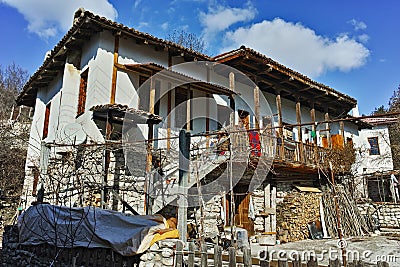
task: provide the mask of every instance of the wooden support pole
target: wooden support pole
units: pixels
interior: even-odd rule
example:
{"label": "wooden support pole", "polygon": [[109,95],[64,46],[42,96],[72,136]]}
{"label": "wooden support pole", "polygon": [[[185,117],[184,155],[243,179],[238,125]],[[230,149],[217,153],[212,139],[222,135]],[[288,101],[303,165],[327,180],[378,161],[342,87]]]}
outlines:
{"label": "wooden support pole", "polygon": [[229,247],[228,251],[229,255],[229,267],[234,267],[238,266],[236,264],[236,249],[233,247]]}
{"label": "wooden support pole", "polygon": [[167,151],[169,152],[171,148],[171,140],[170,142],[171,134],[171,120],[172,102],[172,93],[171,84],[169,81],[168,85],[167,102],[168,100],[167,107],[167,145]]}
{"label": "wooden support pole", "polygon": [[[268,183],[264,189],[264,209],[265,211],[270,210],[271,206],[271,185],[269,181]],[[271,226],[271,216],[266,216],[264,219],[264,232],[270,232],[272,231]]]}
{"label": "wooden support pole", "polygon": [[186,130],[189,131],[191,130],[191,98],[192,94],[191,93],[191,88],[189,83],[187,89],[187,94],[186,115]]}
{"label": "wooden support pole", "polygon": [[217,267],[222,267],[222,247],[217,245],[214,245],[214,266]]}
{"label": "wooden support pole", "polygon": [[188,267],[194,267],[195,251],[195,245],[193,241],[189,243],[188,261]]}
{"label": "wooden support pole", "polygon": [[179,267],[184,267],[183,258],[183,246],[182,242],[179,242],[179,240],[176,244],[176,249],[175,253],[176,257],[176,265],[174,266]]}
{"label": "wooden support pole", "polygon": [[345,138],[344,123],[345,122],[341,121],[339,123],[341,135],[342,137],[342,144],[344,148],[346,142]]}
{"label": "wooden support pole", "polygon": [[313,101],[311,104],[311,107],[310,114],[312,125],[312,134],[314,135],[313,140],[312,139],[314,145],[313,149],[314,157],[314,164],[318,165],[319,157],[318,152],[317,141],[316,128],[315,121],[316,123],[315,105]]}
{"label": "wooden support pole", "polygon": [[121,34],[121,32],[117,32],[115,35],[114,46],[114,52],[113,65],[112,80],[111,89],[110,104],[115,104],[116,91],[117,83],[117,68],[118,60],[119,46],[119,42]]}
{"label": "wooden support pole", "polygon": [[[234,129],[235,123],[235,100],[233,95],[231,95],[230,98],[230,107],[232,110],[230,116],[230,121],[231,129]],[[235,91],[235,76],[233,72],[230,72],[229,75],[229,88],[231,91]]]}
{"label": "wooden support pole", "polygon": [[[210,100],[211,96],[212,95],[208,94],[206,96],[206,133],[207,133],[209,133],[210,129]],[[206,144],[206,148],[210,147],[209,146],[209,135],[207,134],[206,137],[207,141]]]}
{"label": "wooden support pole", "polygon": [[[325,124],[326,136],[327,136],[328,148],[332,148],[330,132],[330,126],[329,122],[328,122]],[[324,117],[325,121],[330,121],[329,120],[329,115],[328,110],[325,111],[325,115]]]}
{"label": "wooden support pole", "polygon": [[[144,214],[149,214],[150,212],[149,201],[150,203],[149,198],[148,189],[152,180],[152,157],[153,145],[154,129],[154,125],[149,123],[148,128],[148,138],[147,147],[146,170],[146,174],[144,188]],[[155,81],[153,77],[150,77],[150,87],[149,108],[149,112],[153,114],[154,114],[155,98]]]}
{"label": "wooden support pole", "polygon": [[[304,156],[303,154],[304,150],[302,138],[302,130],[301,126],[297,126],[298,134],[299,143],[300,141],[299,148],[299,161],[303,162]],[[297,124],[301,124],[301,106],[300,99],[297,99],[296,104],[296,120]]]}
{"label": "wooden support pole", "polygon": [[259,95],[260,91],[258,86],[255,86],[254,91],[254,103],[255,107],[254,108],[255,124],[255,128],[260,128],[260,97]]}
{"label": "wooden support pole", "polygon": [[250,247],[247,247],[243,249],[243,259],[244,267],[251,267],[252,265],[252,260],[251,251]]}
{"label": "wooden support pole", "polygon": [[284,160],[285,157],[284,152],[284,143],[283,130],[282,107],[280,91],[279,90],[276,96],[276,101],[278,120],[278,138],[281,138],[281,142],[279,148],[278,148],[280,152],[279,153],[280,159]]}
{"label": "wooden support pole", "polygon": [[208,265],[208,261],[207,263],[208,258],[207,249],[207,245],[205,244],[201,244],[201,265],[199,266],[203,267],[207,267]]}

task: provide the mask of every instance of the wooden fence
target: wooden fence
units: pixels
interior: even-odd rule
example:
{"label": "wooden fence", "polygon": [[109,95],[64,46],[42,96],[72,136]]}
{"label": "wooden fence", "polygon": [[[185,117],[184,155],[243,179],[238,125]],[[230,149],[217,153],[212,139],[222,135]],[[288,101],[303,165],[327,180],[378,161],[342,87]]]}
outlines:
{"label": "wooden fence", "polygon": [[[207,245],[202,245],[200,251],[196,251],[194,243],[189,243],[189,250],[184,252],[182,243],[178,242],[176,247],[175,264],[176,267],[182,267],[186,266],[191,267],[197,266],[206,267],[221,267],[225,266],[234,267],[238,266],[249,267],[253,266],[266,267],[327,267],[326,265],[320,265],[315,257],[311,257],[306,262],[302,262],[298,255],[296,259],[292,260],[285,259],[269,260],[261,254],[261,258],[266,258],[265,260],[252,257],[250,248],[243,249],[243,253],[239,256],[235,248],[230,246],[227,253],[222,251],[222,247],[215,245],[213,253],[207,252]],[[355,261],[347,263],[347,267],[389,267],[388,262],[378,262],[376,265],[356,260]],[[329,262],[328,267],[342,267],[340,260],[336,258],[337,259],[330,259]]]}

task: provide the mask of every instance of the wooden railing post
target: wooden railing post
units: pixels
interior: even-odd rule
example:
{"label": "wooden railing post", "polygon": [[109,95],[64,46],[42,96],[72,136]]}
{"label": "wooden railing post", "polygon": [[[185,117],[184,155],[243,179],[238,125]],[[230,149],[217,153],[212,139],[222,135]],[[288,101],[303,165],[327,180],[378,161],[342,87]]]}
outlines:
{"label": "wooden railing post", "polygon": [[338,258],[334,258],[336,259],[329,259],[329,265],[327,266],[332,267],[340,267],[340,262]]}
{"label": "wooden railing post", "polygon": [[214,248],[214,266],[217,267],[222,267],[222,247],[221,247],[217,245],[215,245]]}
{"label": "wooden railing post", "polygon": [[201,247],[201,267],[207,267],[208,265],[207,261],[208,259],[207,250],[207,246],[206,244],[202,244]]}
{"label": "wooden railing post", "polygon": [[252,266],[252,262],[251,249],[249,248],[244,248],[243,253],[243,259],[244,267],[250,267]]}
{"label": "wooden railing post", "polygon": [[318,267],[318,263],[316,258],[312,256],[310,256],[310,258],[307,263],[307,267]]}
{"label": "wooden railing post", "polygon": [[300,255],[298,254],[296,254],[295,253],[294,258],[292,262],[293,262],[293,267],[300,267],[302,266],[301,261]]}
{"label": "wooden railing post", "polygon": [[190,242],[189,244],[188,261],[188,267],[194,267],[195,250],[195,246],[194,242]]}
{"label": "wooden railing post", "polygon": [[267,251],[265,250],[263,251],[261,251],[259,255],[260,255],[260,267],[270,267],[269,259],[269,255]]}
{"label": "wooden railing post", "polygon": [[236,267],[236,249],[233,247],[229,247],[229,267]]}
{"label": "wooden railing post", "polygon": [[178,267],[182,267],[184,266],[183,263],[183,243],[179,241],[176,244],[176,253],[175,251],[176,259],[176,265],[174,266]]}

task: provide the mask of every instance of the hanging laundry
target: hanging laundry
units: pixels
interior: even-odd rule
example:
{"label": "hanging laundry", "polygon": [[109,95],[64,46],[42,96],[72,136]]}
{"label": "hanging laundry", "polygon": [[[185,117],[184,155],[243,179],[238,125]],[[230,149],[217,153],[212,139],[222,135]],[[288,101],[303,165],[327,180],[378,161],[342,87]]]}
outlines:
{"label": "hanging laundry", "polygon": [[251,150],[251,155],[254,156],[261,156],[261,149],[260,136],[258,132],[256,131],[249,131],[249,138]]}

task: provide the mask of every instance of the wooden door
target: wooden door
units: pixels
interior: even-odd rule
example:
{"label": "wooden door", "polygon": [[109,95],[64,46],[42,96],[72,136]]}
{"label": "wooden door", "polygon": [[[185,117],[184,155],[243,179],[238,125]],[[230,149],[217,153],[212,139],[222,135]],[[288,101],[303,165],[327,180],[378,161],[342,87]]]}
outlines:
{"label": "wooden door", "polygon": [[249,209],[250,197],[250,193],[244,196],[238,196],[237,200],[235,201],[236,206],[235,217],[235,225],[242,228],[246,229],[248,232],[248,236],[254,235],[254,223],[249,217]]}

